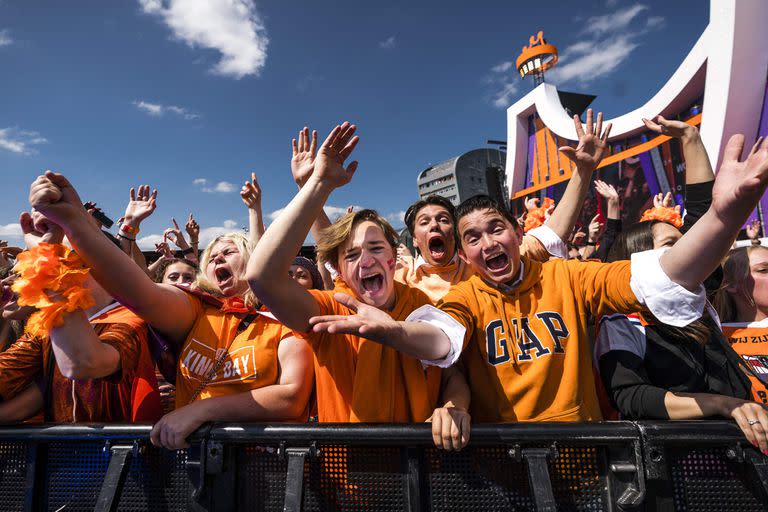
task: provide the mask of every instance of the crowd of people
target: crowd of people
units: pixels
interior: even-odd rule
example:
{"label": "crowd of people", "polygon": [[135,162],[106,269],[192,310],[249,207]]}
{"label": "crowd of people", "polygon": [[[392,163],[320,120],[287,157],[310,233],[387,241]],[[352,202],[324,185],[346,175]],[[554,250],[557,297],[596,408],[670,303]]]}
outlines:
{"label": "crowd of people", "polygon": [[[529,421],[595,421],[605,419],[654,419],[733,418],[752,444],[768,455],[768,248],[760,246],[758,222],[746,227],[752,246],[732,250],[734,241],[768,186],[768,142],[759,139],[743,159],[744,136],[734,134],[725,148],[720,169],[714,173],[696,127],[660,117],[644,121],[649,130],[679,139],[686,164],[684,205],[673,205],[671,195],[655,197],[639,223],[622,227],[621,200],[615,188],[592,177],[607,149],[610,127],[588,109],[585,125],[574,115],[578,145],[558,149],[576,168],[560,200],[528,198],[520,218],[487,196],[475,196],[456,206],[441,196],[429,196],[410,205],[404,219],[413,243],[411,252],[391,225],[373,209],[351,210],[332,223],[322,209],[334,189],[350,185],[359,164],[350,159],[359,140],[354,124],[337,125],[322,143],[305,127],[294,140],[290,167],[299,191],[266,230],[261,213],[261,189],[254,173],[239,194],[249,211],[249,229],[218,236],[200,251],[200,227],[191,213],[183,229],[174,218],[156,248],[160,258],[150,264],[135,242],[142,224],[156,209],[157,192],[145,185],[132,189],[115,237],[103,228],[108,220],[94,203],[83,204],[73,184],[63,175],[48,170],[29,186],[29,211],[20,215],[25,248],[0,244],[2,283],[0,338],[0,422],[152,422],[151,442],[171,450],[188,446],[187,437],[205,422],[431,422],[435,445],[457,451],[469,442],[472,424]],[[583,231],[574,228],[592,186],[605,205]],[[316,262],[299,254],[309,233],[316,242]]]}

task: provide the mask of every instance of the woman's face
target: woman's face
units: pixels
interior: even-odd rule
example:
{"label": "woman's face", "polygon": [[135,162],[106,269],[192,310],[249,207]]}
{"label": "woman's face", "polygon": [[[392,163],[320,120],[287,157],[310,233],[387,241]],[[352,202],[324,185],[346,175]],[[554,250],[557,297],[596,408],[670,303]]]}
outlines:
{"label": "woman's face", "polygon": [[652,226],[653,242],[653,248],[658,249],[664,247],[670,247],[683,236],[678,229],[671,225],[664,222],[658,222]]}
{"label": "woman's face", "polygon": [[757,309],[761,311],[768,311],[768,250],[764,249],[752,250],[749,256],[750,273],[745,285],[745,293],[752,298]]}
{"label": "woman's face", "polygon": [[288,273],[291,278],[298,283],[308,290],[313,288],[313,283],[312,278],[310,273],[307,269],[302,266],[298,265],[291,265]]}
{"label": "woman's face", "polygon": [[244,293],[248,290],[248,284],[244,277],[246,262],[234,242],[227,240],[221,240],[215,244],[212,248],[209,261],[206,266],[205,270],[205,274],[209,281],[215,284],[226,298],[240,295]]}
{"label": "woman's face", "polygon": [[195,269],[189,265],[182,262],[177,262],[168,266],[165,271],[162,279],[162,283],[167,284],[176,284],[186,286],[191,285],[195,278]]}

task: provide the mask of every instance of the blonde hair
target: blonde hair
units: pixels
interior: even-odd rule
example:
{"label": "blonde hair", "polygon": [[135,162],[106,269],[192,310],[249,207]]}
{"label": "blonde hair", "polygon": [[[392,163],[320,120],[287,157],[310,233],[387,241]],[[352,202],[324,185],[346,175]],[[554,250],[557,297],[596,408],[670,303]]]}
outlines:
{"label": "blonde hair", "polygon": [[[195,284],[200,289],[218,297],[223,297],[223,294],[216,284],[210,281],[207,277],[205,272],[210,261],[213,247],[220,242],[232,242],[238,250],[246,263],[250,258],[253,248],[247,236],[241,232],[230,232],[218,236],[209,243],[203,252],[199,260],[199,270]],[[252,290],[251,291],[250,286],[243,296],[246,305],[253,307],[258,306],[259,302]]]}
{"label": "blonde hair", "polygon": [[380,227],[384,233],[385,237],[392,248],[396,249],[399,243],[399,235],[389,223],[374,210],[370,209],[364,209],[359,211],[346,214],[330,226],[322,230],[317,245],[317,261],[322,264],[328,262],[338,271],[338,255],[339,248],[349,237],[355,226],[361,222],[366,221],[372,222]]}
{"label": "blonde hair", "polygon": [[768,250],[768,247],[758,246],[749,246],[747,247],[741,247],[730,251],[723,263],[723,280],[713,299],[713,304],[722,322],[744,321],[746,319],[739,319],[737,305],[732,293],[728,292],[726,288],[731,287],[735,288],[749,300],[753,300],[751,296],[747,292],[745,284],[751,273],[749,257],[755,250]]}

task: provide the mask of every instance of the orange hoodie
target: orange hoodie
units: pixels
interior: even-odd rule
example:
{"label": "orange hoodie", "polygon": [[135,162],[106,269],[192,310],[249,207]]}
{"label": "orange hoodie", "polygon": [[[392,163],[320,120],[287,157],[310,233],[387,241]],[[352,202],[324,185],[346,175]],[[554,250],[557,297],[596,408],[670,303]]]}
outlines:
{"label": "orange hoodie", "polygon": [[[432,414],[438,398],[441,370],[435,367],[429,367],[425,370],[420,361],[375,342],[351,335],[322,333],[295,333],[307,339],[314,353],[316,391],[319,422],[423,422]],[[431,302],[420,290],[395,282],[396,303],[389,313],[395,320],[403,320],[415,309]],[[355,295],[342,281],[338,280],[334,291],[309,290],[321,309],[320,315],[351,315],[351,311],[334,300],[333,294],[337,292]]]}
{"label": "orange hoodie", "polygon": [[472,395],[470,413],[475,422],[549,421],[581,421],[602,419],[595,388],[587,331],[593,327],[587,316],[598,317],[609,312],[633,312],[642,308],[630,286],[630,261],[622,261],[609,264],[556,259],[541,263],[522,257],[523,279],[513,288],[502,291],[486,283],[476,275],[452,288],[437,307],[448,313],[466,328],[462,358]]}
{"label": "orange hoodie", "polygon": [[753,399],[759,403],[768,404],[768,319],[755,322],[744,322],[722,323],[722,330],[735,352],[741,356],[748,368],[745,372],[749,377],[752,384]]}

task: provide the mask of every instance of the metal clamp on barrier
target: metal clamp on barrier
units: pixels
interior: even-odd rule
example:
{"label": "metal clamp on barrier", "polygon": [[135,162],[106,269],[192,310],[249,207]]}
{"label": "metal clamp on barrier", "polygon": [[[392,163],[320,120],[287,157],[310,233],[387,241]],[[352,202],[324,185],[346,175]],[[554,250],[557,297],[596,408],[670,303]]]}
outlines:
{"label": "metal clamp on barrier", "polygon": [[284,508],[284,512],[301,511],[302,506],[305,462],[307,457],[317,458],[321,456],[321,452],[313,441],[309,447],[294,447],[286,448],[285,443],[281,442],[278,449],[278,456],[287,459],[287,464]]}
{"label": "metal clamp on barrier", "polygon": [[117,510],[128,469],[130,466],[131,456],[139,450],[138,442],[135,442],[131,445],[116,445],[110,446],[108,441],[105,445],[105,450],[109,449],[110,455],[110,459],[95,507],[95,512],[112,512]]}
{"label": "metal clamp on barrier", "polygon": [[509,455],[517,461],[525,460],[527,464],[529,481],[530,486],[533,496],[537,512],[557,512],[557,506],[554,495],[548,468],[549,459],[555,460],[559,456],[555,442],[549,448],[522,448],[518,445],[513,446],[509,451]]}

